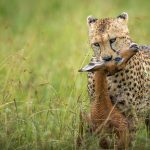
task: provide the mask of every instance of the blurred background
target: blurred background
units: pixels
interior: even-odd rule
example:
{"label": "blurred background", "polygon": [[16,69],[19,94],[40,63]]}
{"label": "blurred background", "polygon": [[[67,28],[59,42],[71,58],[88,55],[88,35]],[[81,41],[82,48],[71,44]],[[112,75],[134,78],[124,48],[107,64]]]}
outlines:
{"label": "blurred background", "polygon": [[[144,0],[81,0],[18,0],[0,0],[0,149],[18,149],[64,149],[76,149],[76,137],[78,133],[79,109],[88,109],[89,100],[86,88],[87,81],[86,74],[82,74],[78,73],[78,69],[88,61],[92,54],[88,41],[88,30],[86,20],[87,16],[92,15],[99,18],[110,17],[114,17],[123,12],[128,12],[129,16],[129,27],[131,36],[134,41],[143,44],[150,44],[150,17],[149,13],[150,7],[150,0]],[[150,144],[147,139],[144,125],[141,125],[136,144],[135,149],[142,148],[149,149]],[[96,148],[97,142],[95,140],[93,146],[90,143],[87,147]]]}

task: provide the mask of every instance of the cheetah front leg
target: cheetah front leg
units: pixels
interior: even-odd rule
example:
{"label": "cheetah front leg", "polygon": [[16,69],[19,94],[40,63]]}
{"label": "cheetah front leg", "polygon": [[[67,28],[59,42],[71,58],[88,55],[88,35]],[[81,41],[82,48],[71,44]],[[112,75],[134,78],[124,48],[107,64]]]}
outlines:
{"label": "cheetah front leg", "polygon": [[129,122],[129,126],[130,140],[130,144],[132,147],[135,143],[135,139],[138,128],[137,126],[138,122],[138,118],[134,107],[129,108],[132,109],[126,114],[128,115],[126,115]]}

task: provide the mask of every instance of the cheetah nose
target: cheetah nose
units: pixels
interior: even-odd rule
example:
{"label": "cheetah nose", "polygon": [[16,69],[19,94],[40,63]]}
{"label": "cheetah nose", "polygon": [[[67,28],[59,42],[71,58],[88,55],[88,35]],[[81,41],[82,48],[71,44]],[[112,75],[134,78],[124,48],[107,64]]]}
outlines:
{"label": "cheetah nose", "polygon": [[105,56],[101,58],[105,61],[109,61],[112,60],[112,56]]}

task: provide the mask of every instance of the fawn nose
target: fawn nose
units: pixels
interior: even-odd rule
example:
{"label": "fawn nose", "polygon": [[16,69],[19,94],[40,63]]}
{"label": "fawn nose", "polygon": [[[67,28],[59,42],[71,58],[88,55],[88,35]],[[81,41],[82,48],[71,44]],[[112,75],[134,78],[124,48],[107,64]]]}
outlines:
{"label": "fawn nose", "polygon": [[112,56],[105,56],[101,58],[105,61],[109,61],[112,60]]}

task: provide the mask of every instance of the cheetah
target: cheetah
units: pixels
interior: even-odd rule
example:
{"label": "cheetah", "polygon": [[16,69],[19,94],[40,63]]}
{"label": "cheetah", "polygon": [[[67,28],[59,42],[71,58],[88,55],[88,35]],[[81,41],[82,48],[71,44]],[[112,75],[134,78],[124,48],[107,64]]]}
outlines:
{"label": "cheetah", "polygon": [[[120,111],[129,120],[130,124],[130,130],[132,138],[134,139],[137,128],[138,119],[144,116],[146,118],[145,122],[147,126],[147,130],[149,131],[150,127],[150,87],[150,47],[148,46],[140,45],[139,47],[140,51],[130,59],[124,69],[112,75],[108,74],[107,78],[108,82],[108,89],[110,98],[113,104],[117,106]],[[128,49],[133,42],[129,34],[128,25],[128,14],[124,12],[115,18],[110,18],[98,19],[91,16],[87,17],[87,22],[89,30],[89,39],[90,45],[94,53],[94,57],[100,60],[110,61],[118,57],[118,52],[124,49]],[[88,91],[91,101],[94,99],[95,95],[94,86],[95,86],[94,79],[94,73],[89,71],[88,76]],[[149,134],[150,136],[150,131]]]}

